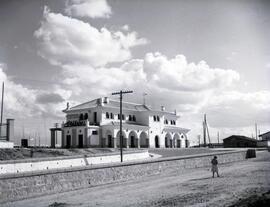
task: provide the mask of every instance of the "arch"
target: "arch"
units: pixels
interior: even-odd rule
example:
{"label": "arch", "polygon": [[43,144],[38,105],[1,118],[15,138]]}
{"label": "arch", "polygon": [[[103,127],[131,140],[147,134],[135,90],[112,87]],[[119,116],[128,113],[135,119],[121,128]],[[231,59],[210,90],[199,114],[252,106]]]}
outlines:
{"label": "arch", "polygon": [[112,113],[110,113],[110,118],[113,119],[114,119],[114,114]]}
{"label": "arch", "polygon": [[140,135],[140,140],[139,138],[140,143],[140,147],[144,148],[148,148],[149,146],[149,140],[146,132],[142,131]]}
{"label": "arch", "polygon": [[158,135],[156,135],[155,138],[155,148],[160,148],[160,140]]}
{"label": "arch", "polygon": [[107,146],[109,148],[113,148],[114,146],[114,142],[113,135],[112,131],[108,130],[107,130],[105,134],[105,146]]}
{"label": "arch", "polygon": [[88,118],[88,113],[85,113],[84,116],[84,120],[87,120]]}
{"label": "arch", "polygon": [[138,136],[136,132],[135,131],[131,131],[129,134],[128,139],[128,145],[131,149],[132,148],[138,147]]}
{"label": "arch", "polygon": [[109,119],[110,117],[109,112],[106,112],[106,119]]}
{"label": "arch", "polygon": [[173,147],[177,148],[181,148],[181,144],[180,135],[177,133],[175,133],[173,137]]}
{"label": "arch", "polygon": [[[125,132],[125,131],[122,130],[123,143],[123,147],[127,147],[127,143],[126,142],[127,136]],[[120,147],[120,130],[119,130],[116,135],[116,143],[117,147]]]}
{"label": "arch", "polygon": [[165,147],[168,148],[172,148],[172,137],[170,133],[167,133],[165,136]]}
{"label": "arch", "polygon": [[136,116],[134,114],[132,117],[132,121],[136,122]]}

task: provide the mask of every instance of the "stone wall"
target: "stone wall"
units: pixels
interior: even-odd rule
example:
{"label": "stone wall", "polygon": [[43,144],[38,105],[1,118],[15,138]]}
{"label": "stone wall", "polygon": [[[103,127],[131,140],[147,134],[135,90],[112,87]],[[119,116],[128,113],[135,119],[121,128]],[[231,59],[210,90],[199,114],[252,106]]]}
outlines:
{"label": "stone wall", "polygon": [[[79,189],[86,188],[97,185],[129,180],[162,173],[177,172],[181,173],[184,169],[210,166],[210,162],[213,156],[213,154],[208,154],[191,156],[167,158],[163,158],[155,160],[142,161],[138,162],[126,162],[122,164],[116,164],[104,165],[96,167],[91,166],[81,167],[70,169],[52,170],[45,172],[24,173],[11,175],[2,175],[0,178],[0,203],[38,196]],[[228,152],[216,152],[220,164],[245,160],[246,154],[246,150],[238,150],[240,151]]]}

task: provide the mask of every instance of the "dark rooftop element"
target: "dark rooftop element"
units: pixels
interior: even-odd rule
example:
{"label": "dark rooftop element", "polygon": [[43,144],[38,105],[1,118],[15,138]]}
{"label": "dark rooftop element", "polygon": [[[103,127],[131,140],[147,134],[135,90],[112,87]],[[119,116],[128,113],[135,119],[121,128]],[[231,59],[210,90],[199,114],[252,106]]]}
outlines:
{"label": "dark rooftop element", "polygon": [[244,139],[245,140],[257,142],[258,140],[244,136],[240,135],[232,135],[228,137],[223,139],[223,140],[236,139]]}

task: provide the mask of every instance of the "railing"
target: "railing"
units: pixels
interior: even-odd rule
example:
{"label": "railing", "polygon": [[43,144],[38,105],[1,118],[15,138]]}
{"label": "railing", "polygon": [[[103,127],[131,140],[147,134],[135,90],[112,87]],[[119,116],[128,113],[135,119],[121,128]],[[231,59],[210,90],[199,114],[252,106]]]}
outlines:
{"label": "railing", "polygon": [[99,123],[98,122],[94,123],[92,122],[90,123],[86,120],[81,120],[77,121],[78,120],[74,121],[67,121],[64,125],[64,127],[70,127],[83,126],[87,126],[87,122],[90,126],[99,126]]}

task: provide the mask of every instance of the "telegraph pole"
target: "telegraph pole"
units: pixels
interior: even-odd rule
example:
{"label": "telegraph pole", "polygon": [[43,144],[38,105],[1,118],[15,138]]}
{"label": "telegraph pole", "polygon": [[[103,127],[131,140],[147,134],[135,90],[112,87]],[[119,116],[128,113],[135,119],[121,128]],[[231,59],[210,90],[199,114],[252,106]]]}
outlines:
{"label": "telegraph pole", "polygon": [[115,92],[111,94],[114,95],[120,95],[120,152],[121,162],[123,162],[123,143],[122,128],[122,102],[123,94],[132,93],[134,92],[132,91],[124,91],[120,90],[119,92]]}
{"label": "telegraph pole", "polygon": [[257,123],[255,123],[255,133],[256,141],[258,138],[258,136],[257,131],[258,133],[257,127]]}
{"label": "telegraph pole", "polygon": [[206,114],[204,114],[203,127],[203,146],[206,147]]}
{"label": "telegraph pole", "polygon": [[2,133],[1,135],[2,130],[3,116],[3,112],[4,98],[4,81],[2,84],[2,95],[1,110],[1,118],[0,122],[1,120],[0,127],[0,140],[1,138]]}

